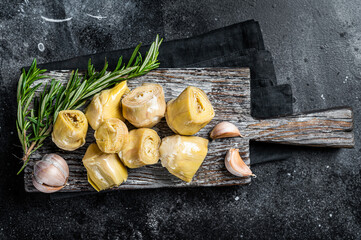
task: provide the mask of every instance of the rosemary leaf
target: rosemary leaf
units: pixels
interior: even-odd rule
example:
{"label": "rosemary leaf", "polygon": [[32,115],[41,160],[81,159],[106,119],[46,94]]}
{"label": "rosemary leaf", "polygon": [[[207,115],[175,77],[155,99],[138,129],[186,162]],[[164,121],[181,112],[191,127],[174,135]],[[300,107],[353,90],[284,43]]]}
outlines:
{"label": "rosemary leaf", "polygon": [[[50,136],[53,124],[54,124],[60,111],[72,109],[76,109],[82,106],[91,98],[96,94],[122,81],[141,76],[158,67],[159,63],[157,58],[159,53],[159,48],[162,41],[157,34],[155,40],[146,54],[144,61],[139,51],[141,44],[137,45],[127,65],[122,65],[122,57],[119,58],[116,68],[112,71],[108,71],[108,63],[105,59],[104,67],[97,73],[89,58],[87,73],[82,77],[79,76],[78,70],[72,71],[70,78],[64,87],[59,81],[52,79],[50,84],[45,84],[43,92],[38,96],[34,93],[44,84],[40,83],[34,85],[35,81],[42,79],[49,77],[45,75],[46,69],[38,69],[36,59],[33,60],[31,66],[27,72],[23,69],[18,82],[17,93],[17,105],[18,103],[16,125],[19,139],[24,153],[22,160],[23,164],[18,174],[22,172],[29,160],[30,155],[42,146],[45,139]],[[28,108],[33,101],[33,109]]]}

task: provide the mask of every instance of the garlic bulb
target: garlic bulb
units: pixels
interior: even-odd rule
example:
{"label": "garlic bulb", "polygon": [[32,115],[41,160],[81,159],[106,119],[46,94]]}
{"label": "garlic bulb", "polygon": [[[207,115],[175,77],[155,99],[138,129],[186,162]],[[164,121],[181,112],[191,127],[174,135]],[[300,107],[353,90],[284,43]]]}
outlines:
{"label": "garlic bulb", "polygon": [[66,184],[68,180],[69,174],[69,168],[67,162],[63,158],[56,154],[48,154],[43,156],[42,160],[38,161],[34,166],[34,170],[32,180],[33,184],[35,188],[42,192],[46,193],[50,193],[55,192],[63,188]]}
{"label": "garlic bulb", "polygon": [[200,89],[196,87],[189,86],[176,98],[169,101],[167,105],[165,117],[168,125],[172,130],[174,132],[181,135],[192,135],[196,133],[210,122],[214,118],[215,114],[213,107],[206,94]]}
{"label": "garlic bulb", "polygon": [[104,121],[98,128],[95,132],[94,135],[97,144],[100,150],[105,153],[116,153],[120,152],[122,148],[127,141],[128,137],[128,129],[124,122],[119,119],[115,118],[111,118]]}
{"label": "garlic bulb", "polygon": [[79,148],[85,144],[85,138],[87,133],[88,127],[88,122],[84,113],[78,110],[64,110],[59,112],[58,116],[55,123],[53,127],[52,137],[52,141],[60,148],[64,150],[71,151],[75,150]]}
{"label": "garlic bulb", "polygon": [[232,148],[227,152],[225,160],[225,165],[228,171],[232,174],[236,176],[242,177],[246,177],[251,176],[255,177],[255,176],[250,169],[244,162],[240,156],[239,151],[239,149],[236,149]]}
{"label": "garlic bulb", "polygon": [[91,102],[86,109],[85,114],[89,122],[89,124],[95,131],[99,127],[102,122],[110,118],[118,118],[124,121],[121,110],[121,99],[125,93],[129,92],[129,88],[127,86],[127,81],[123,81],[114,87],[110,89],[104,90],[94,96]]}
{"label": "garlic bulb", "polygon": [[218,123],[213,129],[210,134],[210,138],[212,139],[227,138],[232,137],[236,137],[241,136],[239,129],[233,124],[229,122],[223,121],[225,122]]}
{"label": "garlic bulb", "polygon": [[123,98],[122,103],[122,110],[124,118],[128,120],[131,124],[138,128],[150,128],[157,124],[164,116],[166,108],[166,104],[163,90],[162,86],[158,84],[145,83],[141,86],[134,89]]}

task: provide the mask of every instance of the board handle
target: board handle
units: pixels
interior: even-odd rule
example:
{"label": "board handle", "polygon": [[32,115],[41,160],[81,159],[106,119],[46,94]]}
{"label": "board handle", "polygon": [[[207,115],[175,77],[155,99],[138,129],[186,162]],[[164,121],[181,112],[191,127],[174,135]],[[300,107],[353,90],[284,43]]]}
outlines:
{"label": "board handle", "polygon": [[[249,134],[249,138],[258,141],[295,145],[312,146],[321,147],[350,148],[354,147],[353,120],[353,113],[351,108],[340,108],[309,113],[264,120],[259,120],[255,123],[248,126]],[[257,137],[252,138],[252,135]]]}

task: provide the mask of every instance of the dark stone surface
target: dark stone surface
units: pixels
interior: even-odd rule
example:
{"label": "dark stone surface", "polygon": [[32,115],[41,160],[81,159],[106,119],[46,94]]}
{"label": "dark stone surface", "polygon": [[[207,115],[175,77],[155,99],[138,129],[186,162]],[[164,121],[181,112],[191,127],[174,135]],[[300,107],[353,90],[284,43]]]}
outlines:
{"label": "dark stone surface", "polygon": [[[0,239],[51,238],[86,239],[207,238],[254,238],[296,238],[309,239],[348,238],[361,239],[361,156],[360,134],[361,42],[361,6],[358,0],[343,1],[331,0],[308,1],[304,0],[284,1],[278,0],[266,1],[190,1],[86,1],[77,4],[72,1],[60,1],[56,4],[49,1],[14,1],[6,0],[0,2],[0,146]],[[15,132],[15,90],[20,67],[30,64],[34,56],[42,63],[61,60],[81,55],[130,47],[141,41],[149,44],[157,32],[168,40],[188,37],[248,19],[254,19],[260,22],[263,31],[266,48],[272,52],[279,84],[290,83],[293,90],[295,112],[299,112],[346,105],[354,107],[356,148],[338,150],[307,148],[294,148],[294,156],[288,160],[257,165],[252,168],[258,176],[251,185],[238,187],[187,189],[169,189],[113,192],[65,199],[49,199],[49,195],[24,193],[22,176],[15,176],[21,162],[12,154],[20,155]],[[44,21],[41,16],[52,18],[73,18],[66,23],[52,23]],[[107,16],[100,20],[90,17],[86,14]],[[38,43],[44,43],[44,51],[39,50]]]}

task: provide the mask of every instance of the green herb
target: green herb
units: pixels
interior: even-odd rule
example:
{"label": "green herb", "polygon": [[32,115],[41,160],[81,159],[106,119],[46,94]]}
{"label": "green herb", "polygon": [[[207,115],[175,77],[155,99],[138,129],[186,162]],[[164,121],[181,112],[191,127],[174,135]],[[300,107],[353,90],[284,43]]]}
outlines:
{"label": "green herb", "polygon": [[[87,74],[83,77],[79,77],[78,70],[72,72],[70,79],[64,87],[59,81],[52,79],[50,85],[45,86],[43,92],[40,96],[35,96],[35,92],[42,84],[41,82],[34,85],[35,81],[49,77],[42,75],[46,70],[37,69],[35,58],[27,73],[23,70],[18,83],[17,96],[18,109],[16,122],[19,139],[21,143],[24,154],[22,158],[24,163],[18,174],[24,169],[28,162],[30,155],[42,146],[45,139],[49,136],[53,126],[60,111],[79,108],[83,105],[96,94],[122,81],[147,74],[150,71],[159,67],[158,57],[160,45],[162,41],[157,34],[155,41],[151,45],[143,61],[140,51],[139,53],[140,44],[136,47],[127,65],[122,63],[122,58],[121,56],[114,71],[107,71],[108,67],[107,60],[101,72],[96,72],[94,67],[89,59]],[[33,109],[29,110],[30,103],[34,104]]]}

